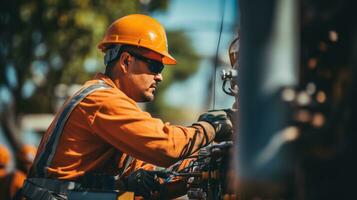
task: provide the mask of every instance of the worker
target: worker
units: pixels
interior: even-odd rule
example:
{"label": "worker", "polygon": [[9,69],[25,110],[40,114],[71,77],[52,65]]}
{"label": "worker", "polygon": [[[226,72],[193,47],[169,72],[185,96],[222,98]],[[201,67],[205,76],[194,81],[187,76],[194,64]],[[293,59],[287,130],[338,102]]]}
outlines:
{"label": "worker", "polygon": [[18,153],[18,158],[21,159],[22,166],[17,166],[18,169],[22,171],[26,174],[28,173],[36,155],[37,149],[36,147],[30,144],[23,144],[21,147],[19,152]]}
{"label": "worker", "polygon": [[22,186],[26,177],[26,175],[20,171],[15,169],[11,169],[10,165],[11,161],[11,155],[9,151],[6,146],[2,145],[0,145],[0,200],[6,200],[14,198],[17,192]]}
{"label": "worker", "polygon": [[76,190],[82,188],[100,190],[117,190],[128,189],[140,193],[129,183],[138,182],[137,176],[145,169],[145,165],[154,165],[162,167],[168,167],[178,161],[191,155],[214,140],[224,140],[230,137],[232,130],[232,124],[226,110],[210,111],[201,115],[198,121],[189,126],[172,125],[152,116],[138,107],[137,102],[148,102],[153,101],[159,84],[163,80],[162,71],[165,65],[176,65],[176,60],[169,54],[165,30],[158,21],[148,16],[139,14],[133,14],[121,18],[112,23],[109,27],[98,47],[104,54],[105,74],[99,73],[93,79],[85,83],[81,89],[64,104],[42,138],[35,160],[23,189],[23,195],[29,199],[54,198],[66,197],[69,190]]}

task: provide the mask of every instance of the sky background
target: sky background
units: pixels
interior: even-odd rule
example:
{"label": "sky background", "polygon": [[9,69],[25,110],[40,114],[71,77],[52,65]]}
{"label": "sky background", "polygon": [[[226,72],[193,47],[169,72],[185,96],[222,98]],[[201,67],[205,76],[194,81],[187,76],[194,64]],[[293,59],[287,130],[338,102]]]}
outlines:
{"label": "sky background", "polygon": [[[234,26],[238,20],[237,0],[171,0],[168,10],[163,13],[154,13],[153,17],[157,18],[167,29],[183,29],[192,40],[195,50],[204,58],[200,64],[198,72],[185,82],[173,84],[165,94],[167,102],[171,105],[184,107],[196,112],[202,112],[205,108],[205,102],[207,98],[208,88],[208,82],[212,75],[211,71],[213,64],[209,58],[214,58],[218,42],[219,34],[219,30],[222,18],[222,3],[225,3],[224,8],[224,19],[219,52],[220,57],[225,61],[226,65],[221,67],[229,68],[228,48],[236,33]],[[216,101],[215,108],[222,108],[231,107],[234,100],[233,98],[223,93],[221,89],[222,82],[220,80],[220,69],[217,69],[216,80]]]}

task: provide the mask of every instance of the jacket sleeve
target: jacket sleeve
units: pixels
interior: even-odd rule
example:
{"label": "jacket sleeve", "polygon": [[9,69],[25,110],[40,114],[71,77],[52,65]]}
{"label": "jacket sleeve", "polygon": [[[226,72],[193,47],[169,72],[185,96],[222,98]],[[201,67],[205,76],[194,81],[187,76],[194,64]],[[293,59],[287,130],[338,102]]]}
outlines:
{"label": "jacket sleeve", "polygon": [[116,148],[127,154],[144,161],[158,166],[167,167],[173,164],[177,161],[190,155],[211,142],[214,138],[214,131],[212,126],[204,122],[197,126],[186,127],[182,126],[172,125],[168,123],[163,123],[160,119],[154,118],[148,113],[141,110],[135,102],[120,92],[115,92],[111,90],[96,91],[88,97],[80,104],[83,111],[90,110],[91,112],[87,113],[91,128],[95,134]]}

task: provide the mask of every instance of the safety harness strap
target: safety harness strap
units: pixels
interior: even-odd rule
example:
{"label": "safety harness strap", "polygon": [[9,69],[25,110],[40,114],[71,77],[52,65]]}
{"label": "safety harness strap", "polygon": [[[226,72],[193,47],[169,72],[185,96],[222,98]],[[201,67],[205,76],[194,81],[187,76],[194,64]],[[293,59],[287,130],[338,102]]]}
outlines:
{"label": "safety harness strap", "polygon": [[105,66],[108,66],[108,64],[116,59],[119,55],[120,50],[122,45],[116,45],[116,46],[107,50],[106,49],[106,53],[104,57],[104,62]]}
{"label": "safety harness strap", "polygon": [[104,81],[99,80],[98,84],[94,84],[84,88],[78,92],[72,97],[64,107],[62,112],[55,123],[55,127],[50,135],[49,139],[48,139],[44,149],[40,154],[39,158],[36,164],[35,177],[47,177],[47,169],[50,165],[54,156],[61,135],[64,127],[71,113],[78,104],[87,96],[95,91],[110,88]]}
{"label": "safety harness strap", "polygon": [[[53,131],[51,132],[44,149],[39,156],[36,166],[35,174],[34,178],[28,178],[24,184],[22,194],[31,199],[49,200],[62,199],[66,199],[69,191],[93,190],[100,191],[115,191],[115,183],[117,179],[117,176],[111,176],[92,173],[87,173],[76,182],[46,178],[47,177],[47,169],[50,165],[55,153],[61,135],[64,127],[71,113],[78,104],[87,96],[95,91],[110,88],[104,81],[99,81],[97,84],[91,85],[82,89],[73,96],[63,107],[62,113],[57,118],[55,122]],[[122,170],[119,174],[118,178],[122,176],[125,171],[129,169],[130,165],[135,159],[128,155]]]}

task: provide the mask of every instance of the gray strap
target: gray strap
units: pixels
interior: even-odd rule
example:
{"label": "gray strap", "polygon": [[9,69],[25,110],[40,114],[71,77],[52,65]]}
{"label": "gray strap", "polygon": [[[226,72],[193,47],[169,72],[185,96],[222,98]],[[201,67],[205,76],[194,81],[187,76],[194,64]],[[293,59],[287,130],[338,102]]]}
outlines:
{"label": "gray strap", "polygon": [[37,177],[47,177],[47,169],[50,165],[54,156],[58,143],[64,127],[70,115],[76,106],[87,96],[95,91],[110,88],[104,81],[99,81],[99,83],[84,88],[72,97],[64,107],[60,115],[57,120],[54,128],[46,144],[44,150],[40,154],[38,161],[36,164],[36,169]]}
{"label": "gray strap", "polygon": [[107,50],[106,51],[104,58],[104,63],[106,67],[110,62],[111,62],[116,59],[119,55],[120,49],[122,45],[117,45],[113,48],[111,48]]}

